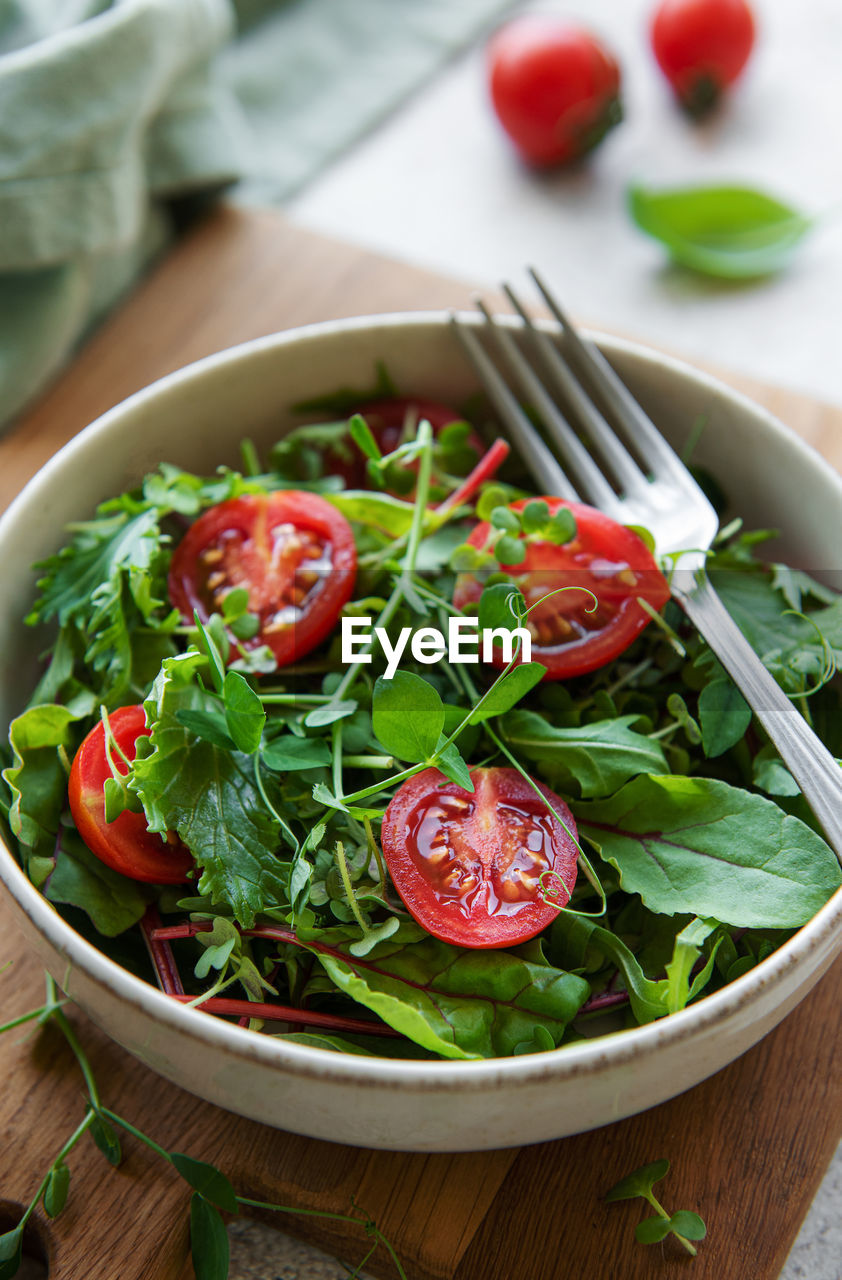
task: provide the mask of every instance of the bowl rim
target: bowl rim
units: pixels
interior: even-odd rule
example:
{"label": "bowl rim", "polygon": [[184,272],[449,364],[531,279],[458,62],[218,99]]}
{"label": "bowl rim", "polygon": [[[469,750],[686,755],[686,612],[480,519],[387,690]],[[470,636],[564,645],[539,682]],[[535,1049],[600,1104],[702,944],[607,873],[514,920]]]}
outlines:
{"label": "bowl rim", "polygon": [[[348,1086],[406,1088],[416,1092],[489,1091],[516,1078],[523,1086],[552,1078],[559,1081],[597,1073],[690,1038],[732,1018],[811,955],[836,942],[836,951],[842,946],[842,888],[786,942],[748,973],[682,1010],[654,1022],[567,1045],[558,1050],[506,1058],[422,1060],[347,1055],[279,1039],[229,1024],[172,1000],[165,993],[126,970],[77,933],[33,885],[4,841],[0,841],[0,878],[38,932],[67,960],[71,970],[78,967],[90,982],[104,988],[143,1015],[203,1046],[281,1070],[286,1074]],[[317,341],[354,330],[441,327],[449,324],[452,311],[432,310],[387,313],[324,321],[270,334],[222,349],[161,377],[106,411],[59,449],[27,483],[0,518],[0,542],[16,520],[18,511],[39,487],[47,486],[78,446],[109,432],[125,413],[204,376],[206,372],[303,340]],[[627,338],[590,330],[586,332],[607,353],[625,355],[644,367],[664,370],[713,394],[722,395],[758,421],[785,447],[801,453],[842,493],[842,477],[818,451],[750,397],[683,360]],[[474,313],[459,313],[460,320],[473,324],[483,323]]]}

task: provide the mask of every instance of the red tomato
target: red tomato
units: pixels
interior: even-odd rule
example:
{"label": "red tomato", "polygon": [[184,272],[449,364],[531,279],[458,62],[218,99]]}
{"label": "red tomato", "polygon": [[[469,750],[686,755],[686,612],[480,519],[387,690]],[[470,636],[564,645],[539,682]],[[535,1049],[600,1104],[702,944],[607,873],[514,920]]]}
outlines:
{"label": "red tomato", "polygon": [[652,45],[658,63],[681,103],[691,115],[700,116],[715,104],[723,90],[738,78],[749,57],[754,43],[755,29],[752,11],[745,0],[663,0],[654,15],[651,33]]}
{"label": "red tomato", "polygon": [[502,125],[525,161],[537,166],[550,166],[569,162],[591,150],[622,117],[619,95],[620,73],[616,61],[591,34],[554,16],[526,15],[508,22],[492,37],[488,49],[489,84],[493,105]]}
{"label": "red tomato", "polygon": [[[526,558],[521,564],[505,567],[505,572],[522,592],[529,608],[560,587],[584,587],[598,598],[597,608],[586,591],[567,590],[551,597],[528,614],[527,625],[533,638],[532,659],[546,665],[548,679],[561,679],[587,673],[613,660],[627,648],[648,623],[650,617],[637,599],[644,598],[654,609],[660,609],[670,597],[669,588],[653,557],[638,535],[594,508],[553,497],[544,497],[552,515],[564,506],[573,511],[578,532],[571,542],[561,545],[540,541],[526,543]],[[472,573],[457,575],[453,603],[460,609],[478,601],[485,583]],[[474,546],[483,547],[492,528],[488,523],[477,524],[467,541]],[[512,511],[521,511],[532,499],[523,499],[511,504]],[[494,665],[504,665],[500,656]]]}
{"label": "red tomato", "polygon": [[249,593],[249,611],[258,615],[260,626],[255,638],[238,642],[243,649],[267,644],[281,667],[309,652],[329,634],[353,590],[356,570],[356,550],[351,528],[344,516],[324,498],[309,492],[293,490],[234,498],[208,509],[190,527],[174,552],[168,582],[170,600],[188,622],[196,609],[203,620],[220,608],[227,592],[244,587]]}
{"label": "red tomato", "polygon": [[436,938],[464,947],[487,948],[513,946],[533,937],[551,924],[572,893],[577,873],[576,823],[564,802],[544,785],[536,784],[562,820],[555,818],[526,780],[514,768],[477,768],[470,771],[476,791],[472,794],[447,779],[437,770],[429,767],[405,781],[390,803],[382,824],[382,848],[393,883],[413,918]]}
{"label": "red tomato", "polygon": [[[162,884],[180,884],[187,881],[194,864],[191,854],[184,844],[173,835],[164,840],[160,835],[148,832],[145,815],[126,811],[109,823],[105,821],[103,785],[112,776],[105,750],[105,731],[101,720],[83,741],[73,761],[69,781],[69,804],[75,824],[86,845],[107,866],[134,880]],[[109,721],[116,743],[129,761],[135,760],[137,738],[148,733],[143,706],[131,704],[109,713]],[[129,772],[117,753],[113,753],[114,765],[121,774]]]}
{"label": "red tomato", "polygon": [[[382,453],[389,454],[399,446],[407,429],[411,438],[422,419],[429,422],[436,437],[449,423],[461,421],[462,417],[456,410],[440,402],[409,397],[375,399],[362,405],[355,411],[364,417]],[[364,488],[368,486],[365,458],[355,445],[350,445],[353,455],[351,459],[335,450],[328,451],[324,463],[325,474],[341,475],[349,488]],[[467,446],[473,450],[477,461],[486,450],[476,433],[471,433],[467,439]],[[409,497],[415,485],[408,481],[405,492],[394,496]],[[406,470],[417,471],[417,462],[408,464]]]}

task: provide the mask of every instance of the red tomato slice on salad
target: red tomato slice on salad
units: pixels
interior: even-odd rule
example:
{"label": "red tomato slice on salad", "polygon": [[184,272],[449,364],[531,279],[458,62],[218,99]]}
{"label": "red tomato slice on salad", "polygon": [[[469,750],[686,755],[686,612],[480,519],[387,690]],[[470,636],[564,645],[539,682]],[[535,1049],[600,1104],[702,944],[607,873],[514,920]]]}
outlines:
{"label": "red tomato slice on salad", "polygon": [[[588,673],[613,660],[629,646],[651,619],[640,600],[659,611],[670,597],[669,586],[646,545],[637,534],[591,506],[554,497],[545,497],[551,516],[563,507],[569,508],[576,519],[576,535],[570,542],[560,545],[547,541],[526,541],[524,562],[503,568],[532,609],[526,624],[533,638],[531,658],[547,667],[547,679],[562,679]],[[462,573],[455,579],[454,603],[460,610],[479,601],[485,583],[475,573]],[[467,540],[473,546],[483,548],[493,530],[487,522],[478,524]],[[517,513],[536,499],[521,499],[510,506]],[[495,659],[495,665],[505,666],[501,656]],[[574,588],[550,595],[562,588]]]}
{"label": "red tomato slice on salad", "polygon": [[[162,884],[180,884],[186,882],[195,864],[187,847],[175,835],[164,839],[158,834],[148,832],[145,815],[126,811],[110,823],[105,820],[103,785],[112,775],[105,749],[105,729],[101,720],[83,741],[74,758],[69,779],[69,804],[76,827],[89,849],[107,866],[134,880]],[[142,705],[129,705],[110,712],[109,722],[116,744],[130,763],[135,759],[137,738],[149,733]],[[129,772],[117,752],[111,752],[115,767],[122,774]]]}
{"label": "red tomato slice on salad", "polygon": [[344,516],[324,498],[306,491],[291,490],[262,495],[247,495],[231,499],[206,510],[191,526],[174,552],[168,582],[170,601],[189,622],[195,609],[204,622],[213,611],[220,612],[226,594],[239,587],[248,591],[250,612],[258,616],[259,628],[254,638],[237,643],[246,649],[265,644],[273,651],[279,667],[289,664],[310,651],[330,633],[352,593],[356,574],[356,550],[352,530]]}
{"label": "red tomato slice on salad", "polygon": [[[473,794],[447,779],[437,769],[428,768],[408,779],[391,800],[382,824],[382,848],[393,883],[413,918],[432,935],[451,944],[472,948],[497,948],[517,945],[547,928],[570,898],[577,872],[576,824],[564,801],[538,782],[539,795],[515,768],[479,768],[470,770],[475,789]],[[557,815],[550,813],[542,795]]]}

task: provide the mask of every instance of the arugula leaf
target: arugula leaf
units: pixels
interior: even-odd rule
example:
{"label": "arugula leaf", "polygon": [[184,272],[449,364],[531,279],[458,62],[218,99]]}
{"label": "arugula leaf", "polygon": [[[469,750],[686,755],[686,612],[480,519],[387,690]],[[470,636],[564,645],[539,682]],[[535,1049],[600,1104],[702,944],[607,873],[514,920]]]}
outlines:
{"label": "arugula leaf", "polygon": [[512,748],[551,771],[554,777],[563,780],[576,779],[585,798],[609,795],[626,781],[640,773],[659,772],[668,767],[660,744],[633,730],[631,726],[639,721],[639,715],[628,715],[570,728],[556,728],[543,715],[520,709],[508,713],[503,726],[505,739]]}
{"label": "arugula leaf", "polygon": [[824,841],[803,822],[786,814],[771,801],[714,779],[667,776],[642,776],[630,782],[611,798],[576,806],[578,828],[600,849],[602,857],[618,870],[622,887],[629,893],[638,893],[649,909],[667,915],[686,913],[745,927],[792,928],[805,924],[839,887],[842,877],[836,857]]}
{"label": "arugula leaf", "polygon": [[49,901],[79,908],[87,914],[96,929],[106,937],[115,937],[137,923],[144,914],[148,904],[155,896],[155,888],[130,879],[109,868],[89,850],[74,830],[67,829],[62,832],[54,869],[48,880],[44,891]]}
{"label": "arugula leaf", "polygon": [[72,543],[36,567],[46,571],[38,583],[42,594],[25,621],[32,626],[56,618],[61,628],[72,626],[79,631],[85,643],[84,660],[101,680],[101,696],[108,706],[119,705],[133,678],[132,630],[139,619],[152,626],[172,625],[176,620],[162,624],[155,616],[166,598],[165,578],[169,557],[156,508],[138,510],[127,498],[125,508],[112,515],[102,515],[91,521],[73,526],[74,536]]}
{"label": "arugula leaf", "polygon": [[174,830],[192,853],[202,871],[198,892],[230,906],[241,925],[251,928],[257,911],[286,904],[289,866],[278,858],[280,824],[255,783],[254,762],[240,751],[228,751],[207,739],[195,739],[178,719],[178,711],[213,711],[219,701],[195,682],[196,673],[207,669],[207,659],[195,649],[166,661],[145,705],[151,727],[150,736],[138,739],[138,749],[129,784],[143,804],[151,830],[162,834]]}
{"label": "arugula leaf", "polygon": [[345,952],[346,931],[319,931],[300,939],[314,952],[334,983],[345,993],[421,1045],[448,1058],[471,1059],[511,1054],[516,1045],[533,1038],[536,1026],[543,1026],[557,1046],[566,1028],[590,992],[589,984],[582,978],[545,965],[531,964],[506,951],[461,950],[422,934],[418,927],[404,924],[390,941],[379,944],[363,961]]}
{"label": "arugula leaf", "polygon": [[781,270],[812,225],[813,220],[765,193],[750,188],[731,186],[697,186],[657,191],[633,185],[628,192],[629,208],[633,219],[643,231],[664,244],[674,260],[703,274],[721,278],[740,279],[760,276]]}

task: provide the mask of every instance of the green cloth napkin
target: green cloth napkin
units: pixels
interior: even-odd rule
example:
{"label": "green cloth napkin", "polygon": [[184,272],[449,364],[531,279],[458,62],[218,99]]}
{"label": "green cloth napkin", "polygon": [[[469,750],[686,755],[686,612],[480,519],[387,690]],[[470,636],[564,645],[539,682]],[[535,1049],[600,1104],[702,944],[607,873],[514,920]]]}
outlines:
{"label": "green cloth napkin", "polygon": [[0,0],[0,423],[7,423],[61,366],[78,341],[131,284],[171,237],[170,204],[179,196],[217,193],[242,178],[235,198],[266,204],[283,200],[384,115],[511,0],[193,0]]}

